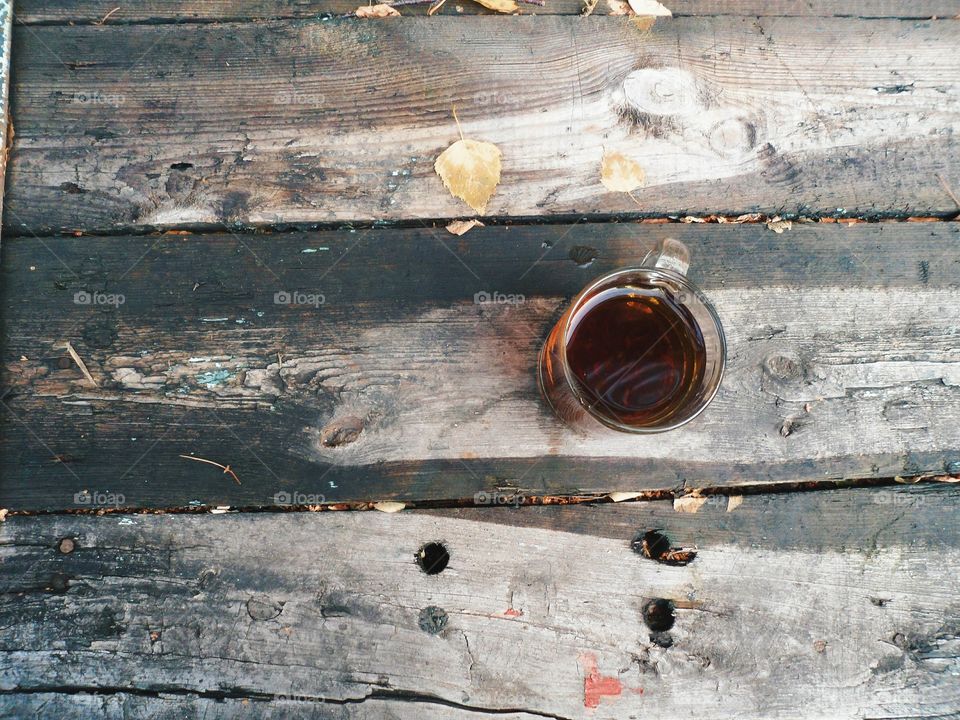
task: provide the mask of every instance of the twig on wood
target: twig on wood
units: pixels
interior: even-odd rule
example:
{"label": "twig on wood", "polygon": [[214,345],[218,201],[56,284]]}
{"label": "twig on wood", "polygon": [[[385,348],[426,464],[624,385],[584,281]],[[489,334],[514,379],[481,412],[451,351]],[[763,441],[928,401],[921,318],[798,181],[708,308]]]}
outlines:
{"label": "twig on wood", "polygon": [[960,208],[960,200],[950,187],[943,177],[939,174],[935,174],[935,176],[938,180],[945,191],[953,201],[956,205],[959,210]]}
{"label": "twig on wood", "polygon": [[93,22],[96,25],[102,25],[113,15],[122,8],[119,6],[114,8],[110,11],[102,18],[98,21]]}
{"label": "twig on wood", "polygon": [[65,347],[71,357],[77,365],[86,379],[95,387],[99,387],[98,384],[90,372],[82,359],[69,341],[66,340]]}
{"label": "twig on wood", "polygon": [[434,4],[429,7],[427,14],[429,16],[433,16],[436,12],[440,10],[444,4],[445,4],[446,0],[437,0]]}
{"label": "twig on wood", "polygon": [[190,460],[205,463],[222,469],[224,474],[229,474],[239,486],[241,483],[235,472],[231,469],[230,465],[224,465],[208,459],[187,455],[180,454],[179,457]]}

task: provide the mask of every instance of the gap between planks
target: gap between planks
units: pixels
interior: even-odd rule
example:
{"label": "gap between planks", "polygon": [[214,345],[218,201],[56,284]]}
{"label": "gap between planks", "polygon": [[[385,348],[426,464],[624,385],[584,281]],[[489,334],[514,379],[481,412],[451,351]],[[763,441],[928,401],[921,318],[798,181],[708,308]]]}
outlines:
{"label": "gap between planks", "polygon": [[[519,490],[515,491],[509,502],[485,504],[479,503],[476,498],[456,498],[444,500],[406,501],[392,504],[387,512],[415,510],[438,510],[471,508],[481,510],[503,509],[504,505],[515,508],[572,505],[592,506],[615,503],[627,506],[632,504],[679,500],[683,498],[741,498],[745,496],[774,495],[880,488],[894,488],[906,485],[928,485],[960,483],[960,466],[954,474],[927,474],[890,477],[766,483],[747,483],[740,485],[702,486],[687,492],[673,488],[619,491],[573,495],[535,495]],[[100,516],[112,515],[262,513],[329,512],[355,511],[383,511],[382,503],[372,501],[358,502],[334,502],[311,505],[219,506],[204,504],[162,507],[130,507],[70,508],[51,510],[16,510],[4,512],[3,517],[38,517],[51,515]],[[622,500],[616,498],[621,495],[630,497]]]}

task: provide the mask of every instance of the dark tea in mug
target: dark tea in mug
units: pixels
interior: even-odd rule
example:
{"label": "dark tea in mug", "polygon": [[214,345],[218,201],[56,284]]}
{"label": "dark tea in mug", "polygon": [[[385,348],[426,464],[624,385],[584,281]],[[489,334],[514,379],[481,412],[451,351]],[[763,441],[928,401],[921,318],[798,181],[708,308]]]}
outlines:
{"label": "dark tea in mug", "polygon": [[601,292],[586,301],[570,320],[570,333],[567,345],[567,359],[570,369],[584,396],[602,412],[609,413],[625,424],[645,426],[671,414],[673,409],[685,405],[687,399],[702,383],[705,370],[706,350],[703,336],[691,312],[669,295],[653,290],[638,288],[612,288]]}
{"label": "dark tea in mug", "polygon": [[576,297],[549,334],[540,356],[538,379],[544,395],[559,417],[574,426],[602,425],[627,432],[659,432],[683,425],[704,409],[719,387],[725,363],[725,341],[720,323],[712,306],[685,277],[690,255],[683,244],[669,238],[639,267],[617,271],[596,280]]}

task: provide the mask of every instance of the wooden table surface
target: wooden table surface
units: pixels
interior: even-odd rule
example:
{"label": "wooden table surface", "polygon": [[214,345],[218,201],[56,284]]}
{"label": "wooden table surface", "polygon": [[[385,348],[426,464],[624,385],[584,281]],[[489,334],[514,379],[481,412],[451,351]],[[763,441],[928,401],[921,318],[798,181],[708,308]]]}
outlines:
{"label": "wooden table surface", "polygon": [[[85,718],[673,718],[960,718],[960,176],[960,1],[676,0],[653,26],[598,9],[581,18],[579,0],[521,4],[520,16],[494,15],[470,0],[450,0],[432,17],[423,5],[400,5],[401,18],[356,19],[354,2],[293,0],[20,0],[11,36],[0,309],[0,717]],[[687,427],[656,436],[581,435],[561,425],[537,394],[535,356],[560,310],[592,278],[637,261],[668,236],[692,249],[691,277],[715,304],[728,335],[728,370],[714,403]],[[444,225],[477,214],[447,191],[433,169],[436,156],[461,135],[497,144],[504,173],[478,228],[456,237]],[[622,152],[644,167],[646,182],[632,194],[609,192],[599,181],[604,152]],[[483,293],[511,295],[513,303],[477,302]]]}

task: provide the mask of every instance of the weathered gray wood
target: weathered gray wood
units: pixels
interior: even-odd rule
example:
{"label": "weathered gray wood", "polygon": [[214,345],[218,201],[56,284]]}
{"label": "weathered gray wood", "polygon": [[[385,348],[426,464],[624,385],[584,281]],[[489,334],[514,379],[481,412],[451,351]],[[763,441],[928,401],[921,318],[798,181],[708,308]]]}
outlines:
{"label": "weathered gray wood", "polygon": [[[10,712],[5,714],[1,706],[0,717],[21,718],[96,718],[100,720],[182,720],[196,718],[207,720],[259,719],[275,720],[476,720],[485,716],[483,711],[462,709],[415,698],[390,700],[369,699],[343,704],[291,699],[278,695],[276,699],[250,698],[214,698],[173,695],[145,697],[122,692],[108,695],[43,693],[29,694],[14,694],[6,698],[0,697],[0,706],[7,705]],[[498,713],[485,715],[498,720],[538,720],[541,716],[524,713]]]}
{"label": "weathered gray wood", "polygon": [[[312,18],[324,13],[338,14],[351,12],[364,3],[360,0],[183,0],[142,0],[129,6],[112,4],[113,0],[61,0],[54,4],[46,0],[21,0],[18,4],[18,20],[23,23],[80,23],[101,22],[105,16],[108,23],[226,21],[261,19]],[[674,0],[666,3],[675,16],[700,15],[795,16],[881,17],[910,18],[952,17],[960,13],[960,4],[955,0],[913,0],[908,3],[901,0]],[[521,4],[522,14],[550,15],[555,14],[581,14],[583,0],[546,0],[542,6]],[[457,0],[439,9],[439,15],[481,14],[493,12],[470,0]],[[404,15],[424,15],[431,4],[400,7]],[[607,14],[610,10],[605,2],[600,2],[596,14]]]}
{"label": "weathered gray wood", "polygon": [[[78,491],[123,495],[122,507],[175,507],[195,503],[238,507],[273,505],[278,491],[314,497],[301,502],[464,500],[479,492],[510,486],[535,495],[593,493],[941,473],[960,458],[960,357],[956,351],[960,225],[891,223],[852,227],[801,224],[779,236],[762,226],[627,225],[475,229],[462,238],[426,229],[248,236],[12,239],[5,248],[2,300],[5,396],[0,437],[0,507],[15,509],[76,509]],[[729,370],[715,402],[689,426],[658,436],[581,436],[564,427],[542,403],[534,381],[538,347],[565,301],[597,275],[638,261],[666,235],[686,241],[694,256],[691,275],[717,306],[728,336]],[[275,304],[276,292],[324,295],[320,306]],[[218,469],[181,459],[187,453],[232,466],[242,486]],[[475,303],[478,291],[524,297],[521,304]],[[69,340],[98,384],[93,386],[63,348]],[[597,258],[586,268],[576,263],[587,255]]]}
{"label": "weathered gray wood", "polygon": [[[451,111],[456,106],[464,135],[496,143],[504,154],[502,180],[486,211],[492,216],[772,212],[882,214],[953,214],[958,210],[939,180],[960,188],[954,135],[960,128],[960,58],[955,22],[796,18],[677,18],[646,31],[619,17],[409,18],[396,22],[290,20],[258,23],[136,26],[25,26],[17,31],[14,98],[17,131],[8,186],[6,227],[19,233],[231,222],[257,224],[463,216],[470,208],[447,193],[432,166],[437,155],[460,136]],[[631,195],[606,191],[599,181],[601,157],[608,150],[625,153],[646,169],[646,185]]]}
{"label": "weathered gray wood", "polygon": [[[583,508],[575,532],[562,519],[547,529],[522,526],[528,510],[487,509],[483,523],[443,514],[359,513],[13,517],[0,527],[0,655],[0,703],[15,708],[25,693],[177,694],[186,709],[216,697],[263,702],[282,694],[316,706],[318,717],[341,717],[343,709],[396,711],[399,717],[460,717],[454,709],[558,718],[858,718],[955,717],[960,710],[960,586],[955,571],[960,563],[956,486],[936,485],[747,497],[731,514],[708,502],[694,524],[662,502]],[[660,564],[629,549],[635,534],[658,527],[674,535],[674,517],[689,530],[698,556],[683,568]],[[653,634],[641,612],[651,597],[675,601],[676,623],[669,631]],[[440,574],[425,575],[413,560],[420,545],[442,541],[450,554],[449,566]],[[805,525],[809,546],[795,545],[782,521]],[[835,528],[841,517],[856,518],[857,532]],[[232,717],[232,707],[210,706],[213,716]],[[58,549],[66,536],[75,544],[68,555]],[[939,528],[914,539],[915,526]],[[748,527],[753,540],[743,541],[736,528]]]}

